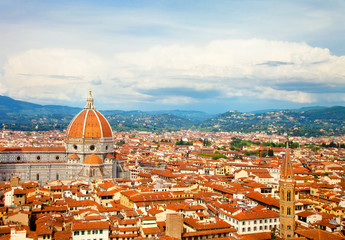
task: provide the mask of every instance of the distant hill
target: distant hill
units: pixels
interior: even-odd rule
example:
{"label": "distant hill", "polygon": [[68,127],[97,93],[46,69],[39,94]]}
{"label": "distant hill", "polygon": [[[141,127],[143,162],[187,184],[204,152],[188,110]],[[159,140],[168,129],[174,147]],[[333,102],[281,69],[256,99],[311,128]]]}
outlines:
{"label": "distant hill", "polygon": [[335,135],[345,134],[345,107],[339,106],[335,106],[333,107],[319,107],[305,108],[294,110],[281,110],[258,113],[244,113],[233,111],[226,112],[214,118],[204,121],[200,126],[201,129],[209,131],[234,131],[249,132],[264,131],[270,133],[288,133],[289,135],[306,136]]}
{"label": "distant hill", "polygon": [[[83,108],[75,108],[66,106],[52,105],[41,105],[17,100],[4,96],[0,96],[0,118],[1,122],[11,129],[16,130],[43,130],[58,129],[62,130],[66,128],[69,123],[72,119]],[[198,123],[213,116],[203,112],[197,111],[185,111],[181,110],[165,111],[157,111],[145,112],[136,110],[132,111],[114,110],[103,110],[105,111],[100,111],[108,120],[114,130],[119,131],[139,130],[148,131],[160,131],[164,130],[168,131],[193,128]]]}
{"label": "distant hill", "polygon": [[[183,129],[197,129],[205,131],[230,131],[253,132],[264,131],[268,133],[274,133],[281,134],[286,133],[290,135],[303,136],[338,135],[345,134],[345,107],[341,106],[325,107],[316,106],[289,110],[265,110],[248,113],[244,113],[235,111],[229,111],[215,116],[199,111],[173,110],[152,111],[146,112],[137,110],[133,111],[113,110],[101,111],[108,120],[114,131],[128,131],[132,130],[149,131],[173,131]],[[46,130],[57,129],[61,130],[66,129],[71,119],[82,109],[65,106],[51,105],[41,105],[12,99],[4,96],[0,96],[0,121],[8,128],[15,130]]]}
{"label": "distant hill", "polygon": [[24,114],[28,115],[47,114],[57,114],[61,113],[66,114],[72,114],[72,115],[77,113],[82,109],[73,107],[54,105],[43,105],[35,104],[23,101],[15,100],[9,97],[5,96],[0,96],[0,114]]}
{"label": "distant hill", "polygon": [[150,114],[155,115],[169,114],[181,117],[186,119],[190,121],[194,121],[195,122],[200,123],[215,116],[215,115],[210,114],[200,111],[196,111],[178,110],[168,110],[164,111],[150,111],[146,113]]}

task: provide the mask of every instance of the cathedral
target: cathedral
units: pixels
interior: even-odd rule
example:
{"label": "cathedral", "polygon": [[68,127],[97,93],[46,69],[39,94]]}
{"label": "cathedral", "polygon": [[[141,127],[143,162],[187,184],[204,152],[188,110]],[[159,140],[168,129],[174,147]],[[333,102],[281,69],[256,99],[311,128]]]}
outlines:
{"label": "cathedral", "polygon": [[77,114],[70,123],[67,129],[65,143],[65,147],[24,147],[12,148],[0,147],[0,181],[7,181],[13,176],[18,176],[23,181],[38,181],[42,183],[52,180],[75,179],[89,180],[97,178],[109,178],[128,177],[126,170],[122,163],[115,159],[114,154],[114,141],[111,128],[105,117],[95,109],[93,97],[90,90],[84,109]]}

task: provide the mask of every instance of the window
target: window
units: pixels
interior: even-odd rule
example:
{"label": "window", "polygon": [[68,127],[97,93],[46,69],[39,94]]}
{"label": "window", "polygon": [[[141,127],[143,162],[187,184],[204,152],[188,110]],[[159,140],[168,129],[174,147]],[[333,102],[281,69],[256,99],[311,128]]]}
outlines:
{"label": "window", "polygon": [[37,182],[39,179],[39,174],[37,173],[36,178]]}
{"label": "window", "polygon": [[284,207],[281,207],[281,214],[284,215]]}
{"label": "window", "polygon": [[19,157],[18,155],[16,159],[18,160],[16,161],[18,161],[22,160],[21,159],[20,155]]}
{"label": "window", "polygon": [[242,232],[245,232],[245,228],[242,228]]}
{"label": "window", "polygon": [[77,145],[73,145],[73,147],[76,151],[78,149]]}
{"label": "window", "polygon": [[40,161],[41,157],[39,156],[36,157],[37,161]]}
{"label": "window", "polygon": [[[99,230],[99,233],[102,234],[103,234],[103,230]],[[100,240],[102,240],[101,238]]]}
{"label": "window", "polygon": [[91,151],[94,151],[95,150],[95,146],[93,145],[91,145],[90,148]]}
{"label": "window", "polygon": [[254,220],[254,224],[257,224],[257,222],[258,221]]}
{"label": "window", "polygon": [[260,226],[259,229],[262,230],[262,226]]}
{"label": "window", "polygon": [[267,230],[267,224],[265,227],[264,225],[264,229]]}
{"label": "window", "polygon": [[257,229],[256,225],[254,228],[254,231],[258,230]]}
{"label": "window", "polygon": [[287,191],[287,201],[291,201],[291,191],[289,191],[291,190]]}
{"label": "window", "polygon": [[291,214],[291,208],[289,206],[287,209],[287,215],[290,216]]}
{"label": "window", "polygon": [[90,235],[91,234],[91,230],[88,230],[88,235]]}
{"label": "window", "polygon": [[85,230],[81,231],[82,235],[85,235],[85,231],[83,231]]}
{"label": "window", "polygon": [[248,232],[252,231],[251,230],[250,226],[249,228],[248,226]]}
{"label": "window", "polygon": [[282,190],[281,193],[281,197],[284,202],[284,190]]}
{"label": "window", "polygon": [[291,230],[291,226],[289,224],[287,227],[288,230]]}

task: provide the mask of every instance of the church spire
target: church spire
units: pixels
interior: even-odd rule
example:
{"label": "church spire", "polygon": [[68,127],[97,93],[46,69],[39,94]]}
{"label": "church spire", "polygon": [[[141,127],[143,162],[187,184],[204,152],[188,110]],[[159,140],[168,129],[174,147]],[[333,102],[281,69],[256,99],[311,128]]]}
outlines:
{"label": "church spire", "polygon": [[279,178],[286,180],[294,180],[294,175],[292,165],[290,158],[290,153],[289,144],[287,143],[286,151],[286,155],[282,165],[281,173],[281,177]]}
{"label": "church spire", "polygon": [[89,94],[87,98],[86,104],[84,108],[85,109],[95,109],[94,105],[94,101],[91,93],[91,89],[89,92]]}

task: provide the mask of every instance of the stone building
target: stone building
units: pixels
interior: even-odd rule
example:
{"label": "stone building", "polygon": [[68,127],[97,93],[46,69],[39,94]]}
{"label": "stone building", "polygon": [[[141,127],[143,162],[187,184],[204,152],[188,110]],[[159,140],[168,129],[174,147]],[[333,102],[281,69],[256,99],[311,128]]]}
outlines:
{"label": "stone building", "polygon": [[290,238],[294,238],[295,224],[295,190],[296,182],[294,176],[292,165],[290,158],[290,153],[287,145],[286,156],[282,165],[281,174],[279,183],[280,191],[280,237],[284,239]]}
{"label": "stone building", "polygon": [[114,141],[111,128],[105,117],[95,109],[93,97],[90,90],[84,109],[77,114],[70,123],[67,129],[65,143],[65,147],[22,147],[14,148],[0,147],[0,180],[7,181],[13,176],[17,176],[24,181],[29,180],[34,181],[45,182],[50,180],[69,179],[80,179],[89,180],[95,178],[113,178],[128,177],[128,172],[121,162],[117,161],[114,156]]}

